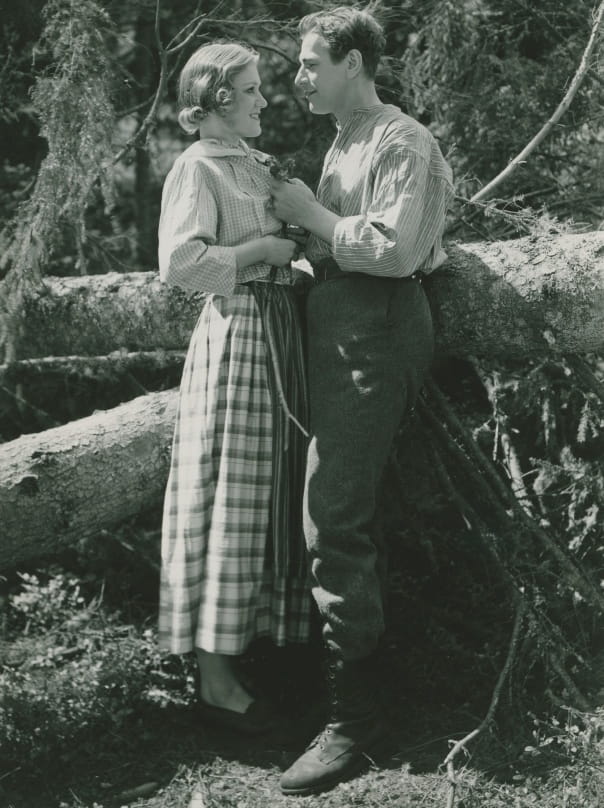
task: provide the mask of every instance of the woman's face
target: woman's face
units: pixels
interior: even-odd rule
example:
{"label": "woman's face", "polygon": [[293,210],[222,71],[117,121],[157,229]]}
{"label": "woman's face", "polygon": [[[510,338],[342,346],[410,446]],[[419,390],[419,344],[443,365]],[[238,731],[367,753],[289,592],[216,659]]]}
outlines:
{"label": "woman's face", "polygon": [[254,138],[261,134],[260,113],[268,104],[260,91],[261,82],[256,64],[250,63],[232,79],[232,89],[231,102],[225,111],[221,114],[221,118],[229,133],[241,138]]}

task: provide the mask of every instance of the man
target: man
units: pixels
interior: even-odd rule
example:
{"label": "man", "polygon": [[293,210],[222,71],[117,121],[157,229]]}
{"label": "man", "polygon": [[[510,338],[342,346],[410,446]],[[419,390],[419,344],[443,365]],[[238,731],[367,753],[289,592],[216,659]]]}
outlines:
{"label": "man", "polygon": [[383,562],[372,534],[378,485],[402,417],[412,409],[432,357],[433,339],[430,312],[420,279],[444,260],[441,244],[446,210],[452,196],[451,172],[430,132],[396,107],[381,103],[373,81],[385,41],[382,28],[369,12],[343,7],[304,16],[299,27],[301,38],[300,67],[295,81],[314,114],[334,114],[338,133],[325,159],[316,197],[300,180],[273,183],[273,202],[277,217],[310,231],[306,252],[317,280],[310,292],[307,304],[311,430],[305,493],[305,533],[312,566],[313,592],[323,624],[331,707],[330,721],[308,749],[281,777],[282,792],[303,795],[324,791],[361,770],[385,737],[385,727],[375,699],[374,653],[384,628],[381,573]]}

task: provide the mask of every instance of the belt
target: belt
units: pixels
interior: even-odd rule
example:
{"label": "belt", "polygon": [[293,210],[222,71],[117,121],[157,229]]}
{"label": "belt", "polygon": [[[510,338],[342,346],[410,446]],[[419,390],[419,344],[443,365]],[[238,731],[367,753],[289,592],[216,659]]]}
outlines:
{"label": "belt", "polygon": [[[336,278],[364,274],[362,273],[343,271],[333,257],[327,257],[316,262],[311,262],[314,274],[315,282],[319,283]],[[425,274],[418,270],[411,275],[403,277],[395,278],[400,281],[406,281],[413,280],[421,283]],[[364,273],[366,274],[371,275],[371,273]]]}

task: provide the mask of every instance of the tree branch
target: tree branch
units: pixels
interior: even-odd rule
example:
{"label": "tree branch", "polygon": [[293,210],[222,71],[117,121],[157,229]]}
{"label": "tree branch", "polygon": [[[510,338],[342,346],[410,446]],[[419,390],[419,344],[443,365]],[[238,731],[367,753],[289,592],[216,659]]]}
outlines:
{"label": "tree branch", "polygon": [[449,784],[447,802],[447,808],[453,808],[458,781],[455,775],[454,760],[460,752],[465,751],[468,743],[489,727],[493,720],[500,698],[503,687],[510,674],[518,645],[521,630],[527,610],[525,600],[520,600],[517,605],[515,619],[511,638],[505,663],[500,673],[492,695],[491,701],[486,715],[481,724],[460,740],[454,743],[442,765],[446,767]]}
{"label": "tree branch", "polygon": [[588,61],[595,47],[598,31],[604,16],[604,0],[602,1],[595,15],[589,39],[578,68],[564,97],[552,116],[528,144],[508,165],[504,170],[479,191],[471,197],[470,201],[475,202],[491,194],[494,188],[500,185],[534,150],[546,137],[569,107],[589,68]]}

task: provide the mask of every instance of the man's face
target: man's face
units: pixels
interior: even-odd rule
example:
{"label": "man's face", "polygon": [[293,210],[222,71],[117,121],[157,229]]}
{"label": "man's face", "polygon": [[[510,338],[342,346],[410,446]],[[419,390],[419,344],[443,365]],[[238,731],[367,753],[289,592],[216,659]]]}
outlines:
{"label": "man's face", "polygon": [[311,112],[315,114],[336,114],[345,106],[348,86],[346,75],[346,59],[336,64],[332,60],[327,42],[317,32],[308,32],[302,40],[299,58],[300,66],[295,79],[295,85],[306,98]]}

